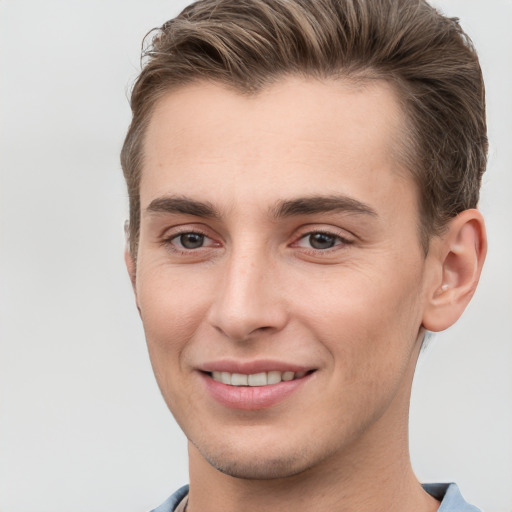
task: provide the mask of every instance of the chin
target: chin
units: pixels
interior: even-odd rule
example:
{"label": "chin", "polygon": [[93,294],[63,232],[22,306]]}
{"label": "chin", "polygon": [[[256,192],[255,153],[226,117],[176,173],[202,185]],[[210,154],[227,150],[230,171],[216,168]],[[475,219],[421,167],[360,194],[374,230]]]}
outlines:
{"label": "chin", "polygon": [[313,467],[317,461],[312,461],[312,454],[305,451],[291,454],[281,453],[274,449],[261,449],[257,454],[239,451],[231,447],[225,450],[209,450],[202,446],[195,445],[203,457],[212,467],[225,474],[235,478],[251,480],[265,480],[285,478],[291,477],[302,473]]}

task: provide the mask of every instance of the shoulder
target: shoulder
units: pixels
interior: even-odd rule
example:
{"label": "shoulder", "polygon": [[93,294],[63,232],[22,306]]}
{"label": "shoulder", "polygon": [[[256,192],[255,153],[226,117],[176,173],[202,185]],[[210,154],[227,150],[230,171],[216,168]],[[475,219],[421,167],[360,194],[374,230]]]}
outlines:
{"label": "shoulder", "polygon": [[173,494],[163,503],[158,507],[152,510],[151,512],[173,512],[184,497],[188,494],[189,486],[185,485],[179,489]]}
{"label": "shoulder", "polygon": [[455,483],[444,484],[436,483],[431,484],[423,484],[423,489],[435,498],[442,502],[438,512],[481,512],[481,510],[465,501],[458,487]]}

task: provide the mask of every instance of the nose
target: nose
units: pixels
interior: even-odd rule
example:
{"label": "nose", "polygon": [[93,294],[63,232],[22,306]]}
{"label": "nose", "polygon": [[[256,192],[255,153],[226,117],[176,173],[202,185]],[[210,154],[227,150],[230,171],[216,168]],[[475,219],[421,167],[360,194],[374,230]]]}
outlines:
{"label": "nose", "polygon": [[214,328],[233,341],[246,341],[262,333],[271,334],[282,330],[288,320],[286,302],[279,276],[278,266],[264,249],[258,252],[247,250],[234,251],[224,263],[224,270],[219,277],[219,283],[209,313],[208,320]]}

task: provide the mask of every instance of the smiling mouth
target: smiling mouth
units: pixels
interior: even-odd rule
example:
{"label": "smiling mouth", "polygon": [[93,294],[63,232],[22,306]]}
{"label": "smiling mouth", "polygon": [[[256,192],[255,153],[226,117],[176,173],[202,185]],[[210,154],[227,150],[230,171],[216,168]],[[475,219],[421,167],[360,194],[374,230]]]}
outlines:
{"label": "smiling mouth", "polygon": [[208,373],[213,380],[230,386],[241,387],[258,387],[279,384],[280,382],[284,382],[301,379],[315,371],[316,370],[311,370],[307,371],[296,372],[288,371],[271,371],[252,374],[246,374],[214,371]]}

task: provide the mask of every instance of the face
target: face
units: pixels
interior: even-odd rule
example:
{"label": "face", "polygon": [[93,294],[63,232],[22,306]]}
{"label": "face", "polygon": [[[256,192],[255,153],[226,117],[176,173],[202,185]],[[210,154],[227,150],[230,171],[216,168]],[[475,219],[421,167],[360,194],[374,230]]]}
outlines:
{"label": "face", "polygon": [[419,345],[428,261],[420,247],[417,193],[411,179],[399,164],[396,155],[402,115],[392,90],[383,82],[359,88],[339,81],[309,81],[288,78],[253,96],[244,96],[216,84],[196,83],[171,92],[159,102],[148,127],[141,189],[141,232],[134,285],[154,371],[164,399],[200,457],[227,474],[248,478],[284,477],[325,465],[329,460],[367,456],[372,446],[393,446],[395,437],[406,430],[408,397]]}

